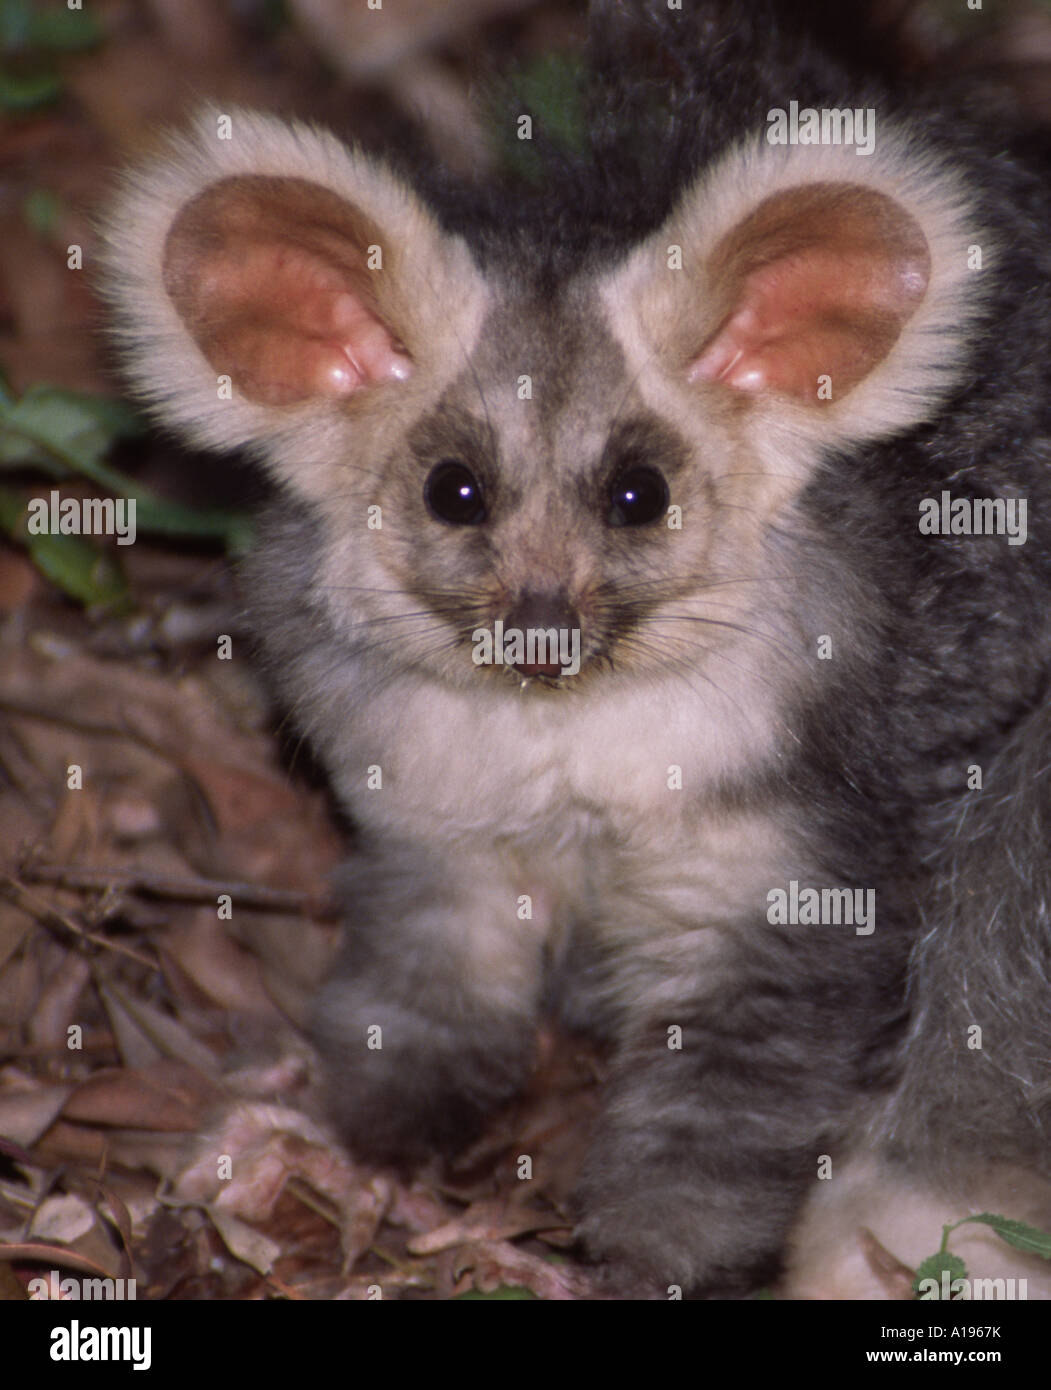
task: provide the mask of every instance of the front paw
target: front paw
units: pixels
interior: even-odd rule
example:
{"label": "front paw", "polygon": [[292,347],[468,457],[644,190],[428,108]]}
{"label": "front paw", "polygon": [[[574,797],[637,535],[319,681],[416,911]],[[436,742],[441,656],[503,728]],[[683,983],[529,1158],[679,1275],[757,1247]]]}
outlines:
{"label": "front paw", "polygon": [[357,986],[337,979],[320,994],[311,1031],[324,1061],[328,1108],[345,1142],[357,1158],[409,1170],[436,1155],[451,1156],[476,1139],[490,1114],[515,1096],[526,1080],[532,1061],[533,1031],[524,1024],[502,1018],[472,1019],[466,1030],[458,1023],[424,1017],[396,1003],[363,1004]]}
{"label": "front paw", "polygon": [[754,1191],[735,1192],[718,1183],[708,1183],[700,1171],[675,1171],[658,1157],[641,1163],[593,1153],[577,1189],[574,1206],[581,1215],[576,1229],[588,1258],[601,1263],[600,1286],[612,1297],[640,1299],[689,1297],[743,1298],[774,1281],[780,1271],[784,1222],[772,1211],[764,1213]]}

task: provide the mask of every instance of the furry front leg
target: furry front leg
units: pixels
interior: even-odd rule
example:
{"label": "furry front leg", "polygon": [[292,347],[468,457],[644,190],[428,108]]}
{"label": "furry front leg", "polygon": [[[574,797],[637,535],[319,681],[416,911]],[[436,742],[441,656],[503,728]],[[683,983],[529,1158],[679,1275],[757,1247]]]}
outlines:
{"label": "furry front leg", "polygon": [[533,1057],[540,954],[526,924],[516,919],[514,891],[495,861],[461,859],[421,847],[396,845],[363,852],[344,875],[349,914],[345,944],[331,977],[317,997],[312,1032],[326,1064],[330,1108],[351,1151],[367,1161],[414,1164],[438,1152],[453,1153],[475,1138],[489,1113],[515,1095],[527,1077]]}
{"label": "furry front leg", "polygon": [[[792,943],[780,941],[760,965],[739,947],[693,995],[674,1003],[674,981],[641,994],[645,1013],[636,1012],[610,1082],[607,1103],[578,1190],[579,1232],[590,1255],[605,1262],[612,1290],[635,1297],[665,1296],[669,1287],[717,1297],[741,1296],[770,1282],[779,1272],[788,1231],[807,1191],[818,1176],[821,1157],[833,1148],[860,1093],[882,1071],[884,1026],[877,997],[866,982],[863,954],[875,954],[874,947],[853,940],[829,946],[822,990],[805,980],[823,954],[809,942],[809,960],[794,957]],[[854,957],[855,988],[842,967]],[[644,1007],[647,992],[662,1002]]]}

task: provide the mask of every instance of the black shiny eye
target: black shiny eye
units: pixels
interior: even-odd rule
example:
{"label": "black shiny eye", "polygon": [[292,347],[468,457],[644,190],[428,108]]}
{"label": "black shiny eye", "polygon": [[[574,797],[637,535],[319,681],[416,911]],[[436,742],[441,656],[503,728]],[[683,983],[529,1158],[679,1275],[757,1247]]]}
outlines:
{"label": "black shiny eye", "polygon": [[611,487],[609,495],[610,507],[607,519],[611,526],[639,526],[651,523],[664,514],[669,503],[669,490],[663,475],[654,468],[636,464],[618,475]]}
{"label": "black shiny eye", "polygon": [[432,515],[442,521],[455,525],[477,525],[485,520],[487,513],[481,485],[469,468],[455,460],[444,460],[436,465],[429,473],[424,485],[424,500]]}

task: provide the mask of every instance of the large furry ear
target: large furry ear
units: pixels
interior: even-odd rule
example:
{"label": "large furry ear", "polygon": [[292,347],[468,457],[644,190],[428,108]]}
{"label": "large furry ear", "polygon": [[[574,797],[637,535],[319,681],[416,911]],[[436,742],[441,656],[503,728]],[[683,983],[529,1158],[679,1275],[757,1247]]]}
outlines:
{"label": "large furry ear", "polygon": [[113,306],[116,335],[132,385],[159,418],[206,446],[277,445],[312,422],[321,439],[327,422],[385,414],[434,395],[463,361],[481,321],[485,287],[463,241],[444,233],[413,193],[384,167],[316,129],[237,111],[224,116],[205,110],[189,135],[173,138],[159,154],[128,176],[105,224],[105,292]]}
{"label": "large furry ear", "polygon": [[[720,324],[689,367],[689,379],[719,381],[742,391],[776,390],[808,403],[832,401],[831,387],[843,396],[863,380],[883,361],[920,305],[931,281],[931,254],[919,225],[902,207],[880,192],[853,184],[813,184],[769,196],[716,246],[709,260],[709,274],[726,306]],[[823,376],[831,388],[822,395],[818,387]]]}
{"label": "large furry ear", "polygon": [[882,130],[877,152],[862,159],[848,147],[756,145],[735,150],[688,191],[668,223],[605,281],[603,293],[614,328],[643,377],[656,366],[669,385],[735,411],[742,429],[787,428],[823,442],[840,443],[883,437],[931,417],[956,383],[984,300],[982,281],[993,249],[969,210],[966,195],[952,171],[890,130]]}

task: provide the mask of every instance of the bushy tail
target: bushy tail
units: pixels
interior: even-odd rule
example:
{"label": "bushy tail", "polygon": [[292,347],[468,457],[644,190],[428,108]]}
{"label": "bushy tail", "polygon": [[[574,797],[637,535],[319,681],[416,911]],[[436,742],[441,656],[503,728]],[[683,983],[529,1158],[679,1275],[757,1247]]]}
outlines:
{"label": "bushy tail", "polygon": [[956,1169],[978,1158],[1025,1160],[1051,1171],[1051,707],[1048,703],[1018,726],[993,763],[981,770],[982,784],[945,814],[943,839],[935,863],[935,894],[914,955],[911,977],[912,1024],[905,1055],[904,1076],[886,1122],[891,1147],[936,1156],[943,1168]]}

